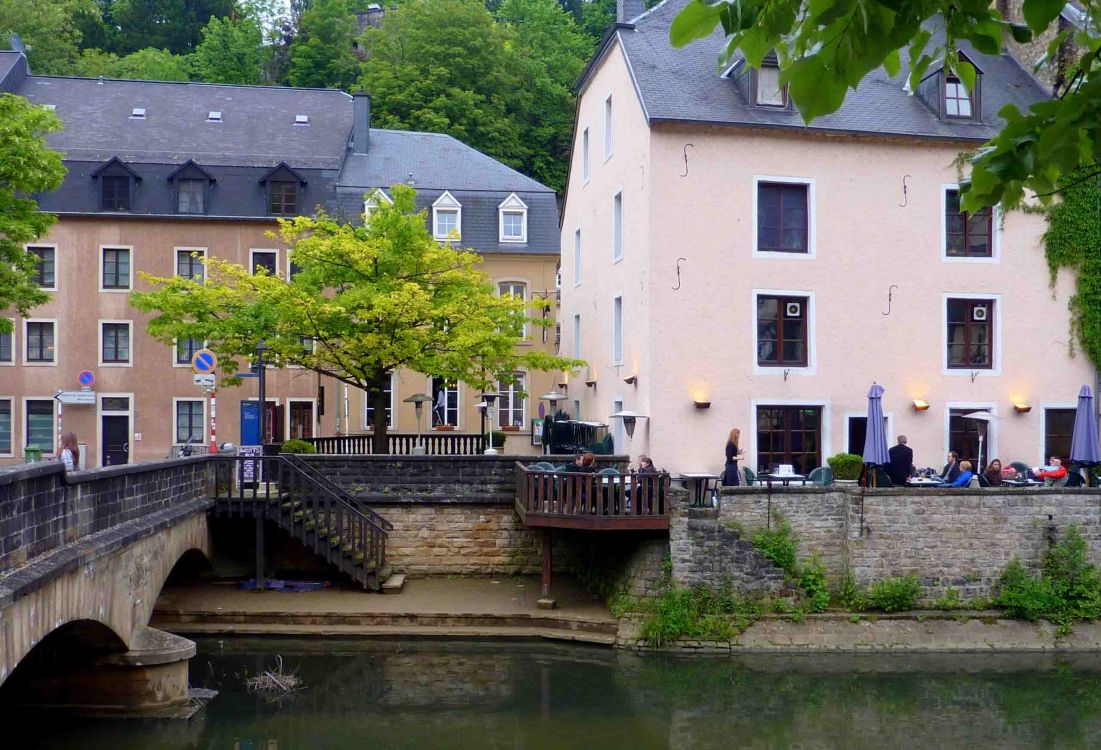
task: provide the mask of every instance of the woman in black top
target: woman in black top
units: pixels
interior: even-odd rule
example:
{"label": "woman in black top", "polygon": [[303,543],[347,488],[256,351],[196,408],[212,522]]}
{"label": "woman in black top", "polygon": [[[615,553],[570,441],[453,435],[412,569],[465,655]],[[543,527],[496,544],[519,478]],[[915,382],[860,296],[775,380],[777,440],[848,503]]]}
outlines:
{"label": "woman in black top", "polygon": [[744,457],[744,453],[739,450],[740,429],[733,427],[728,436],[728,440],[726,444],[725,453],[726,458],[722,480],[722,485],[727,486],[737,486],[741,484],[741,477],[738,465],[738,460]]}

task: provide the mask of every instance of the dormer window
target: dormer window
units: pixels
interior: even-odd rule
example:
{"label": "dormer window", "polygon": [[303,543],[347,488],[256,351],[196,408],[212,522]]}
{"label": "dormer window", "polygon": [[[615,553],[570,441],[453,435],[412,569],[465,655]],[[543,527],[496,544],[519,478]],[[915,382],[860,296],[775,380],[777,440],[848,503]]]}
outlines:
{"label": "dormer window", "polygon": [[201,215],[206,213],[208,192],[214,184],[215,180],[209,173],[192,160],[188,160],[169,175],[168,180],[176,188],[177,214],[194,214]]}
{"label": "dormer window", "polygon": [[297,214],[300,206],[300,189],[306,186],[306,181],[294,170],[284,162],[275,167],[264,176],[260,181],[267,186],[267,210],[270,215],[277,216],[288,216]]}
{"label": "dormer window", "polygon": [[960,79],[953,75],[948,74],[945,80],[945,115],[949,117],[972,118],[974,109],[971,96]]}
{"label": "dormer window", "polygon": [[91,176],[98,182],[100,194],[100,211],[127,212],[132,210],[133,184],[141,180],[139,176],[119,159],[115,157],[94,171]]}
{"label": "dormer window", "polygon": [[380,189],[376,189],[368,192],[365,196],[364,207],[365,223],[369,223],[372,215],[380,207],[380,202],[388,204],[392,204],[392,200]]}
{"label": "dormer window", "polygon": [[433,233],[436,240],[460,239],[462,230],[461,225],[461,204],[446,190],[433,204]]}
{"label": "dormer window", "polygon": [[527,239],[527,206],[514,192],[499,205],[499,242],[504,243],[525,243]]}
{"label": "dormer window", "polygon": [[756,104],[760,106],[781,107],[787,107],[787,87],[780,84],[780,70],[777,64],[766,60],[756,73],[756,87],[755,98]]}

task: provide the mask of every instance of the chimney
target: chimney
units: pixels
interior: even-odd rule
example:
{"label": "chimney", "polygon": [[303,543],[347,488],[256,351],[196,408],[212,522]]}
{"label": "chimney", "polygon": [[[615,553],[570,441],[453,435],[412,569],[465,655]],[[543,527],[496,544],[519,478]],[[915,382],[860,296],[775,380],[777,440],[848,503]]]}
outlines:
{"label": "chimney", "polygon": [[371,95],[361,92],[353,94],[353,129],[352,136],[353,146],[352,151],[356,154],[367,154],[369,146]]}
{"label": "chimney", "polygon": [[617,10],[616,15],[616,21],[619,23],[629,23],[645,12],[645,0],[617,0],[616,6]]}
{"label": "chimney", "polygon": [[14,33],[9,36],[10,49],[15,52],[24,53],[26,52],[25,44],[19,35]]}

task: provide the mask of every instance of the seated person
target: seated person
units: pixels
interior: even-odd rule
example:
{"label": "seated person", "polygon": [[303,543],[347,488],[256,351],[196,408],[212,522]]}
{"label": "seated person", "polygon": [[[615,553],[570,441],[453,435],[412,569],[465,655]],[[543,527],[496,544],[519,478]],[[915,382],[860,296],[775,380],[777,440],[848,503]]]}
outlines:
{"label": "seated person", "polygon": [[1014,481],[1024,479],[1019,474],[1016,468],[1012,466],[1007,466],[1002,469],[1002,480],[1012,480]]}
{"label": "seated person", "polygon": [[637,474],[656,474],[658,473],[651,458],[645,455],[640,455],[638,461],[638,465]]}
{"label": "seated person", "polygon": [[999,459],[993,459],[988,465],[983,474],[990,486],[1001,486],[1004,477],[1002,464]]}
{"label": "seated person", "polygon": [[958,471],[956,477],[953,481],[949,482],[950,486],[959,487],[968,487],[974,475],[972,468],[972,464],[968,461],[961,461],[958,466]]}
{"label": "seated person", "polygon": [[950,484],[954,483],[960,473],[960,466],[958,458],[958,454],[954,451],[949,451],[947,455],[947,462],[940,476],[943,481]]}
{"label": "seated person", "polygon": [[1037,479],[1042,480],[1047,487],[1058,485],[1061,486],[1066,483],[1067,473],[1066,467],[1062,466],[1061,459],[1052,455],[1049,460],[1049,466],[1034,469],[1034,473]]}
{"label": "seated person", "polygon": [[595,469],[595,455],[589,451],[578,455],[573,463],[564,467],[563,471],[567,473],[593,473]]}

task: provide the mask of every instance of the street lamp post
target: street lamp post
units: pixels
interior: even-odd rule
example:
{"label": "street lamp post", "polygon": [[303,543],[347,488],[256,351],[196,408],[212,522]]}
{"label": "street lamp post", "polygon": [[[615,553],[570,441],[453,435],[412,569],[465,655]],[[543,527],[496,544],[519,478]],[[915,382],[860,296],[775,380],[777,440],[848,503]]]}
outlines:
{"label": "street lamp post", "polygon": [[417,393],[403,400],[405,403],[414,403],[417,423],[417,439],[412,451],[412,455],[424,455],[426,452],[421,435],[422,433],[422,420],[424,408],[424,403],[432,403],[432,397],[422,393]]}
{"label": "street lamp post", "polygon": [[496,392],[486,392],[482,394],[482,399],[486,406],[485,412],[487,417],[487,447],[484,452],[485,455],[497,455],[498,451],[493,445],[492,435],[493,429],[493,407],[500,394]]}

